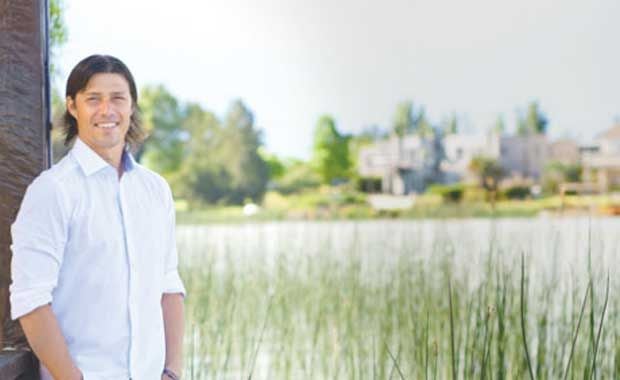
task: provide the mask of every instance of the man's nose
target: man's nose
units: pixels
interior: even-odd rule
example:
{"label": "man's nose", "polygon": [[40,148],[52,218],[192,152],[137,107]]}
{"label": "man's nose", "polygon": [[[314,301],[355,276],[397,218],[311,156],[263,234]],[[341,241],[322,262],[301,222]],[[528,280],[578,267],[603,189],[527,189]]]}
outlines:
{"label": "man's nose", "polygon": [[105,115],[106,115],[109,113],[111,105],[109,100],[107,99],[102,99],[99,109],[100,114]]}

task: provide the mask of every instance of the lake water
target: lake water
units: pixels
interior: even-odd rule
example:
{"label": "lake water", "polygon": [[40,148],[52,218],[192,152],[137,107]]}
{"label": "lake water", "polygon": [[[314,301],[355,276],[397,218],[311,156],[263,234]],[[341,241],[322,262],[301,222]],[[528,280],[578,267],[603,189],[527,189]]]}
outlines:
{"label": "lake water", "polygon": [[[377,359],[384,348],[381,339],[403,349],[403,370],[412,378],[419,378],[421,362],[420,343],[407,334],[425,324],[429,312],[432,319],[430,331],[436,335],[439,379],[449,375],[449,340],[445,324],[448,320],[446,274],[459,287],[460,300],[457,330],[479,334],[485,313],[467,314],[467,305],[476,304],[481,311],[494,304],[498,283],[493,283],[497,267],[511,274],[506,323],[513,336],[506,344],[508,378],[523,375],[522,350],[518,332],[520,257],[525,257],[529,293],[530,323],[531,352],[534,358],[541,339],[548,343],[548,359],[543,365],[546,378],[560,377],[566,361],[566,349],[589,277],[590,265],[596,292],[595,320],[601,314],[606,274],[611,278],[610,318],[606,332],[615,330],[620,322],[614,290],[618,288],[617,269],[619,264],[620,218],[562,218],[542,217],[511,219],[396,220],[309,222],[287,222],[177,226],[177,241],[182,272],[193,279],[188,281],[190,334],[193,340],[191,367],[195,378],[247,378],[254,347],[259,343],[264,319],[266,327],[262,347],[256,358],[254,378],[374,378],[376,368],[392,368],[389,358]],[[603,333],[600,371],[612,377],[615,340],[614,335]],[[589,344],[585,336],[578,341],[575,360],[578,371],[587,370]],[[477,356],[475,349],[464,345],[457,349],[463,359]],[[323,363],[318,373],[307,372],[315,361]],[[548,315],[545,330],[541,330],[541,310]],[[472,363],[474,379],[480,377],[479,364]],[[316,325],[315,335],[323,346],[312,343],[312,332]],[[267,300],[275,295],[273,306]],[[346,347],[357,349],[352,355]],[[544,297],[547,290],[554,296]],[[208,342],[219,342],[215,348]]]}
{"label": "lake water", "polygon": [[579,218],[462,219],[448,220],[390,220],[311,222],[284,222],[188,226],[184,225],[177,228],[177,242],[183,263],[190,266],[194,260],[209,257],[217,262],[232,260],[238,264],[261,262],[268,266],[282,255],[291,257],[325,255],[346,260],[353,254],[367,261],[389,261],[391,253],[405,251],[421,259],[429,259],[436,253],[438,245],[443,245],[443,250],[453,250],[455,263],[467,267],[476,267],[483,263],[491,249],[501,253],[507,260],[517,260],[523,252],[533,273],[553,271],[564,273],[577,273],[586,268],[589,250],[597,270],[609,270],[612,276],[619,263],[618,249],[620,245],[620,218]]}

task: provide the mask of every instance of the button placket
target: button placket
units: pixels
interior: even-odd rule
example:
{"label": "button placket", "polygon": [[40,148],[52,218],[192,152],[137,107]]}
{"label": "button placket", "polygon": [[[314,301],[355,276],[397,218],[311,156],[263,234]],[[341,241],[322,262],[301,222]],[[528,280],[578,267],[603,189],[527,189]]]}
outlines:
{"label": "button placket", "polygon": [[128,268],[128,300],[130,341],[129,344],[129,368],[130,374],[133,373],[133,364],[135,363],[134,350],[135,335],[133,326],[136,319],[135,314],[136,311],[131,306],[136,303],[133,301],[134,296],[133,285],[135,281],[135,276],[134,272],[135,264],[131,249],[129,224],[127,220],[127,204],[125,199],[123,190],[127,181],[124,181],[126,174],[124,174],[121,178],[116,180],[118,188],[118,198],[121,215],[123,233],[123,237]]}

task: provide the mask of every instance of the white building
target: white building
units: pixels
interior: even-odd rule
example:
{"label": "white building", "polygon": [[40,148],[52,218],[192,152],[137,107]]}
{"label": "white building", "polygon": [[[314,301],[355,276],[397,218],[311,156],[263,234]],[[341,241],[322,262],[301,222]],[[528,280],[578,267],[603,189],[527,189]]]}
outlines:
{"label": "white building", "polygon": [[540,179],[543,173],[544,166],[548,162],[549,150],[549,145],[545,134],[533,134],[524,136],[502,136],[500,139],[500,148],[499,157],[501,166],[504,168],[506,177],[515,177],[532,179],[536,181]]}
{"label": "white building", "polygon": [[479,156],[494,158],[498,158],[500,149],[499,145],[500,139],[496,133],[491,133],[484,135],[473,135],[451,134],[444,137],[443,142],[444,146],[445,158],[441,165],[441,169],[445,174],[445,181],[450,183],[462,181],[469,182],[476,180],[474,174],[470,172],[469,167],[471,161],[474,157]]}
{"label": "white building", "polygon": [[395,194],[406,194],[413,191],[422,192],[429,183],[441,183],[470,182],[475,180],[475,176],[468,168],[473,157],[482,156],[498,160],[505,171],[507,178],[539,180],[549,156],[549,148],[546,136],[541,134],[522,136],[502,136],[496,133],[489,133],[485,135],[471,135],[453,134],[442,137],[422,138],[416,135],[409,135],[400,139],[394,136],[361,149],[359,156],[359,174],[363,177],[381,178],[383,192]]}
{"label": "white building", "polygon": [[579,146],[574,140],[568,139],[560,139],[549,144],[548,155],[548,161],[552,161],[559,162],[565,165],[571,165],[578,164],[581,159],[581,155],[580,151]]}
{"label": "white building", "polygon": [[585,149],[582,154],[582,163],[584,172],[583,179],[586,182],[594,182],[598,184],[602,191],[608,191],[616,188],[620,188],[620,123],[599,135],[594,142],[594,146],[589,149]]}
{"label": "white building", "polygon": [[441,158],[441,154],[438,150],[441,145],[433,138],[422,138],[416,135],[409,135],[399,139],[396,135],[361,149],[359,155],[359,174],[363,177],[372,177],[381,178],[383,192],[402,195],[410,193],[423,191],[428,183],[438,181],[439,165]]}

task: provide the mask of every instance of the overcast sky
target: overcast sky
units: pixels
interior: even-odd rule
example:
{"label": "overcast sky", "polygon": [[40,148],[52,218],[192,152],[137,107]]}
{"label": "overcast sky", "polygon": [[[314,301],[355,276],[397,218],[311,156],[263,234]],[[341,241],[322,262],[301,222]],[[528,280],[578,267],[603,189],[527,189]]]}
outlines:
{"label": "overcast sky", "polygon": [[280,155],[309,158],[314,125],[321,114],[328,113],[335,117],[339,130],[352,134],[371,124],[390,127],[397,103],[407,99],[424,106],[434,124],[454,112],[464,121],[466,133],[483,132],[502,114],[509,128],[513,128],[516,111],[536,99],[550,120],[549,131],[553,137],[570,136],[584,140],[611,126],[620,114],[620,0],[409,0],[358,1],[346,0],[212,0],[200,1],[118,0],[65,0],[69,40],[59,56],[63,83],[71,68],[81,59],[93,53],[113,54],[126,62],[140,85],[163,83],[180,101],[194,101],[222,117],[233,99],[241,98],[253,110],[268,149]]}

